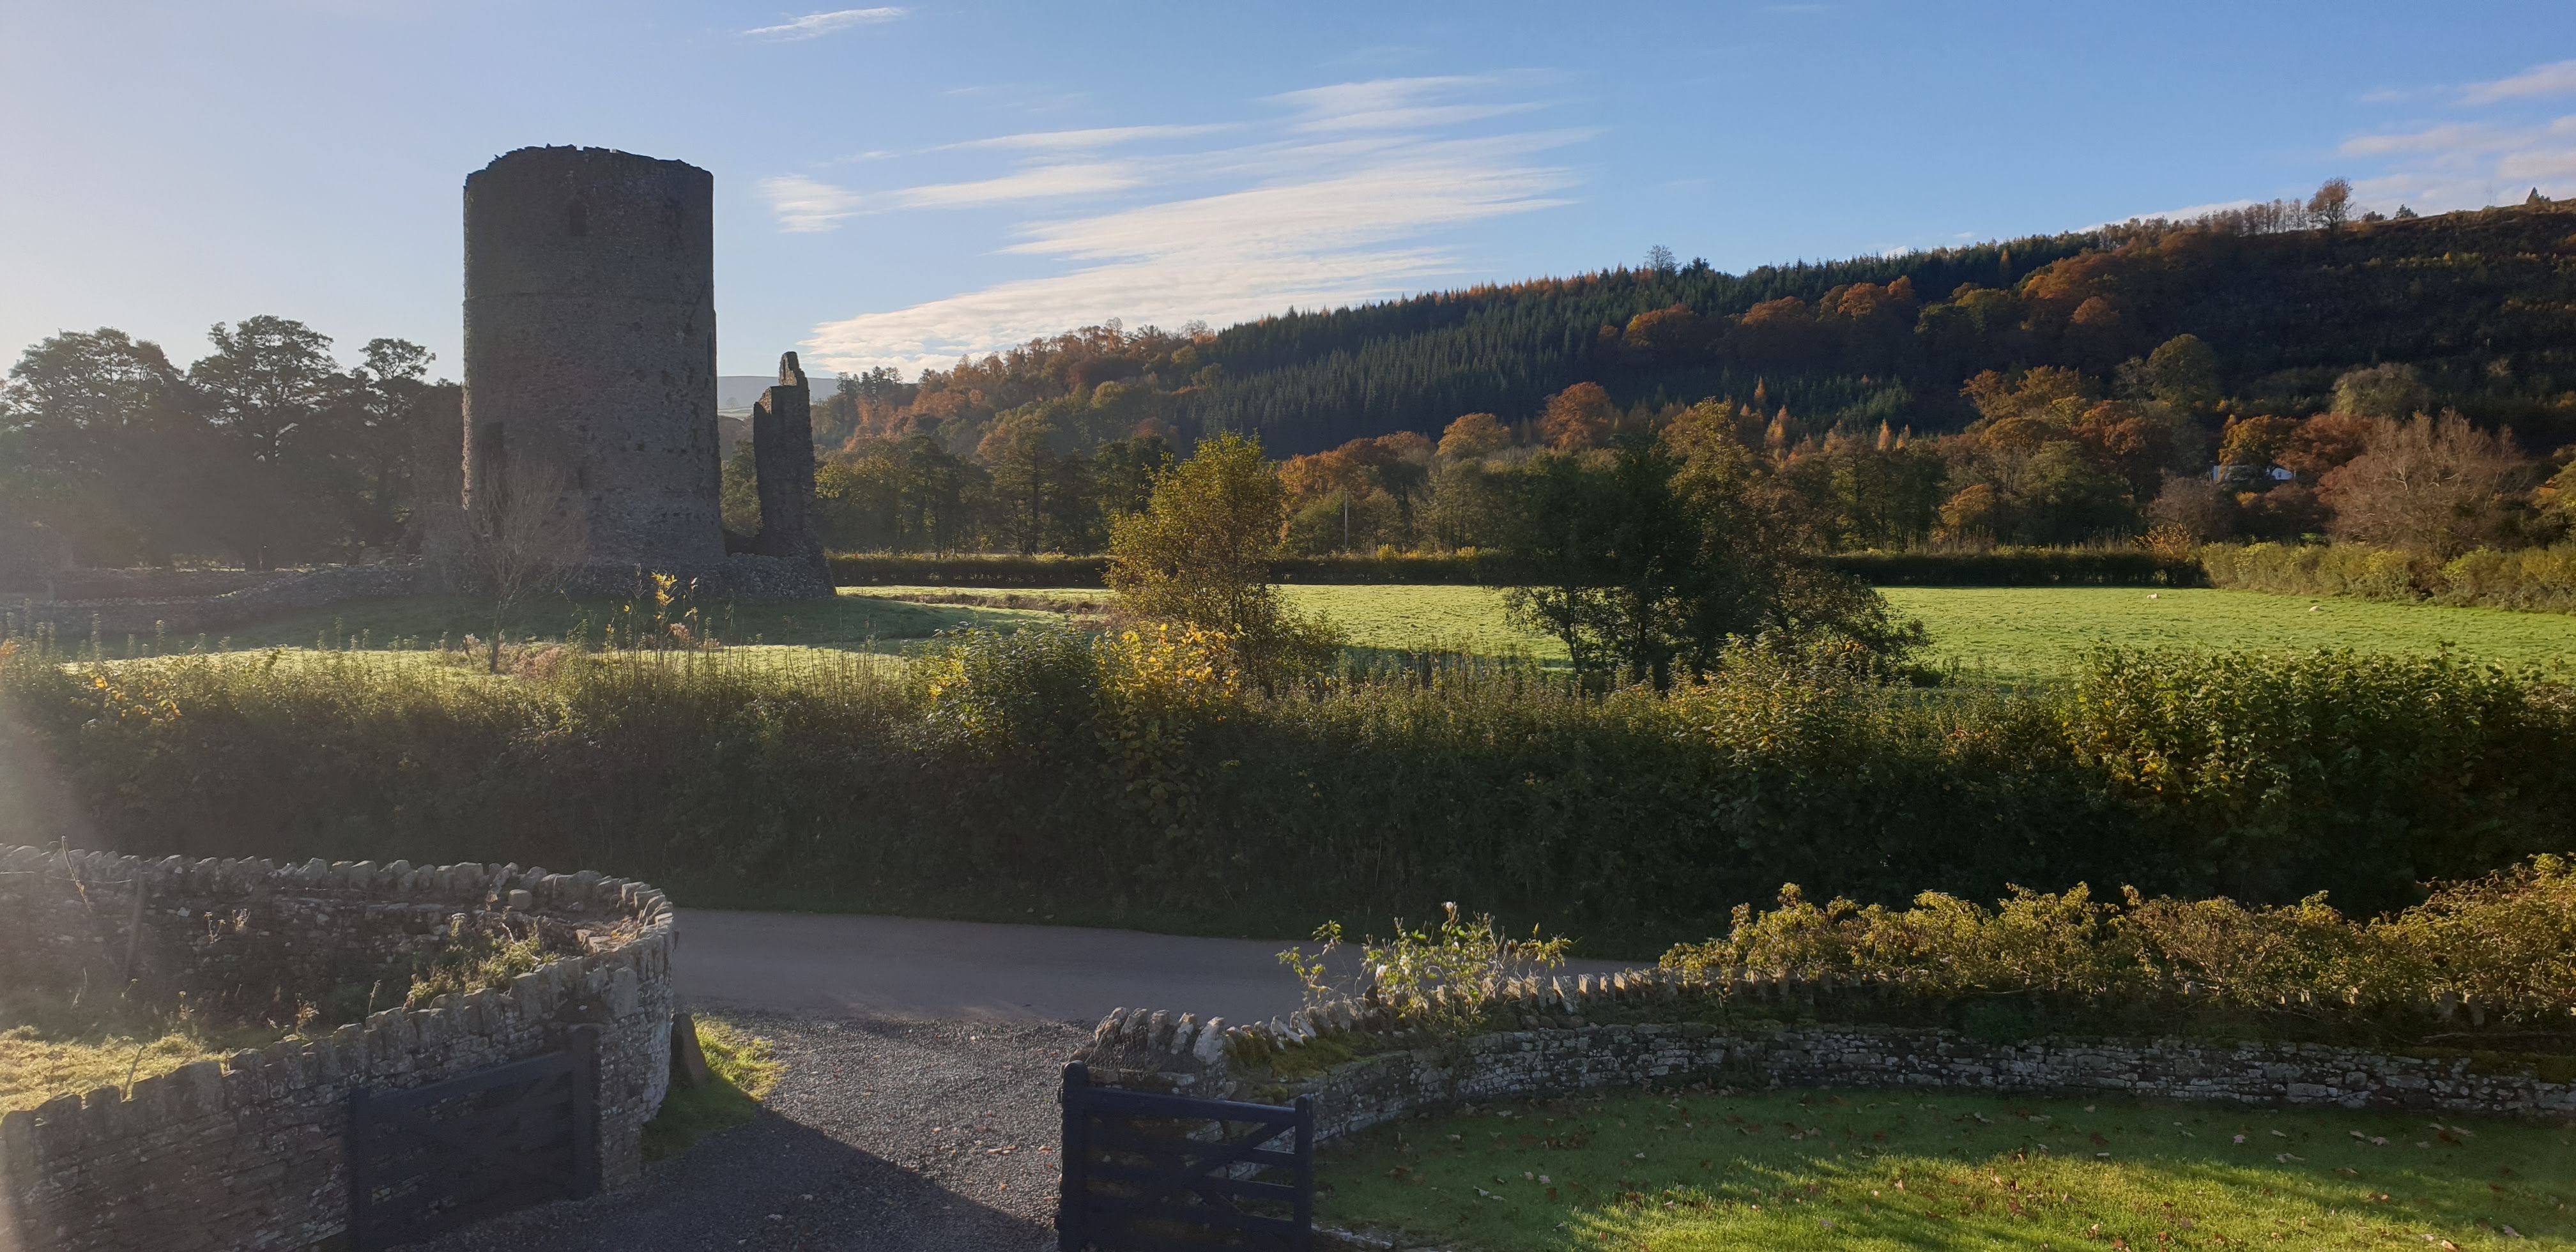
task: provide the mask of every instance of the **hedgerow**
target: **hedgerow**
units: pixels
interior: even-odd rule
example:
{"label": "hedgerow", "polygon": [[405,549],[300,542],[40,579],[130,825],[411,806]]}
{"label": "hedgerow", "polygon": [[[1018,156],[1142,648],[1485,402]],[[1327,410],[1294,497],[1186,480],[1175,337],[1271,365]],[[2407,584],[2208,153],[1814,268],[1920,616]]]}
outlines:
{"label": "hedgerow", "polygon": [[2342,595],[2369,599],[2550,612],[2576,612],[2576,544],[2509,550],[2479,548],[2437,564],[2402,551],[2355,543],[2315,544],[2260,543],[2245,545],[2207,545],[2199,557],[2213,586],[2304,595]]}
{"label": "hedgerow", "polygon": [[[1981,552],[1851,552],[1819,555],[1817,562],[1875,585],[1903,586],[2200,585],[2201,573],[2188,561],[2176,563],[2142,549],[2004,548]],[[948,585],[972,587],[1102,587],[1106,557],[1069,555],[933,555],[844,553],[829,558],[836,585]],[[1304,584],[1465,584],[1506,586],[1521,581],[1527,573],[1495,553],[1283,556],[1271,561],[1271,576],[1277,582]]]}
{"label": "hedgerow", "polygon": [[1991,1028],[2355,1039],[2405,1043],[2466,1041],[2576,1044],[2576,874],[2563,856],[2543,855],[2493,874],[2438,886],[2424,902],[2378,918],[2349,919],[2318,896],[2281,906],[2143,896],[2133,888],[2103,900],[2081,885],[2058,894],[2018,889],[1991,908],[1943,893],[1923,892],[1906,909],[1836,898],[1821,905],[1785,886],[1772,910],[1737,906],[1726,935],[1673,948],[1661,961],[1690,985],[1724,995],[1758,977],[1804,985],[1827,1012],[1875,1020],[1929,1018]]}
{"label": "hedgerow", "polygon": [[2285,905],[2320,891],[2361,915],[2413,903],[2424,880],[2468,878],[2576,842],[2576,773],[2565,765],[2576,709],[2566,689],[2451,657],[2102,652],[2062,693],[2012,697],[1887,686],[1833,658],[1745,649],[1708,683],[1600,694],[1527,666],[1438,657],[1259,689],[1226,681],[1217,640],[1144,632],[1098,637],[1034,630],[946,637],[905,662],[755,649],[565,654],[494,678],[400,654],[276,653],[84,664],[21,640],[0,661],[0,689],[97,843],[148,855],[513,862],[642,876],[699,903],[929,909],[1302,933],[1328,917],[1420,916],[1445,899],[1583,936],[1594,950],[1649,951],[1791,881],[1865,902],[2125,882],[2147,892]]}

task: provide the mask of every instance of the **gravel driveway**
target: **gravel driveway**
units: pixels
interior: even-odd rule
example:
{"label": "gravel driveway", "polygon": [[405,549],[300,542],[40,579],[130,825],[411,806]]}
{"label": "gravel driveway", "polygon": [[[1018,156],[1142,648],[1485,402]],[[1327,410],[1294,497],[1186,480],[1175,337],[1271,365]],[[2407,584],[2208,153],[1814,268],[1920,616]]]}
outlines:
{"label": "gravel driveway", "polygon": [[1089,1034],[1089,1023],[799,1019],[730,1012],[726,1018],[775,1042],[788,1071],[759,1121],[705,1140],[680,1158],[651,1166],[642,1185],[620,1193],[500,1218],[425,1246],[444,1252],[579,1249],[846,1249],[861,1252],[1004,1252],[1052,1248],[1060,1114],[1056,1099],[1062,1064]]}

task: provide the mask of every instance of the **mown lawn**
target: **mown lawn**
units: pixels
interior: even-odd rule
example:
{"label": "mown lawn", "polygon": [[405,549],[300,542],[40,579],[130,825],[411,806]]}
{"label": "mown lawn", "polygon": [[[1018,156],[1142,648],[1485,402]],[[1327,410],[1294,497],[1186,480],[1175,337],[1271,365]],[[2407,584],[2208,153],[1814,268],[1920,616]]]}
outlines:
{"label": "mown lawn", "polygon": [[2117,1101],[2037,1100],[1898,1091],[1713,1091],[1703,1089],[1492,1105],[1382,1127],[1328,1148],[1319,1171],[1321,1221],[1400,1236],[1400,1245],[1504,1252],[1587,1249],[1687,1252],[1745,1249],[2134,1249],[2252,1247],[2576,1248],[2576,1128],[2388,1112],[2302,1111]]}

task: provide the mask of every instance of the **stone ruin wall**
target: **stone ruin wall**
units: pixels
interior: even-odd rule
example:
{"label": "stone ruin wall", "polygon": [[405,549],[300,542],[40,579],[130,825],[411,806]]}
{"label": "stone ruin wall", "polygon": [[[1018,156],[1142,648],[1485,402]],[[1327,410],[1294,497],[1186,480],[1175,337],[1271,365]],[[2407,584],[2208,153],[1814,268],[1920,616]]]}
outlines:
{"label": "stone ruin wall", "polygon": [[325,985],[355,969],[380,968],[437,946],[455,915],[508,924],[578,950],[517,979],[508,990],[442,997],[424,1009],[382,1009],[321,1039],[284,1041],[135,1082],[130,1092],[108,1087],[0,1116],[0,1250],[301,1248],[345,1235],[347,1211],[346,1111],[351,1090],[419,1087],[562,1049],[581,1026],[597,1028],[602,1182],[614,1188],[640,1176],[642,1126],[657,1112],[670,1080],[672,921],[665,897],[640,883],[508,866],[192,861],[17,848],[0,851],[0,983],[45,987],[115,988],[130,978],[143,994],[224,1002]]}
{"label": "stone ruin wall", "polygon": [[[2073,1094],[2228,1103],[2418,1109],[2515,1117],[2576,1118],[2576,1084],[2545,1079],[2529,1067],[2483,1068],[2466,1055],[2410,1056],[2321,1044],[2059,1037],[1986,1043],[1947,1029],[1786,1022],[1720,1026],[1698,1021],[1607,1025],[1591,1018],[1653,1016],[1654,1005],[1679,998],[1683,984],[1660,970],[1522,984],[1505,1003],[1522,1028],[1477,1035],[1452,1048],[1387,1038],[1384,1015],[1345,1006],[1240,1027],[1177,1013],[1119,1010],[1106,1017],[1079,1055],[1098,1084],[1213,1098],[1285,1102],[1303,1094],[1314,1097],[1318,1138],[1348,1134],[1423,1110],[1458,1103],[1699,1080],[1808,1087],[1939,1088],[2023,1094]],[[1361,1056],[1300,1080],[1281,1081],[1253,1057],[1321,1039],[1360,1044]],[[1763,979],[1746,989],[1795,1018],[1807,992]]]}
{"label": "stone ruin wall", "polygon": [[539,465],[562,477],[563,503],[586,519],[586,563],[625,571],[637,565],[684,576],[711,573],[723,565],[713,271],[713,176],[694,166],[605,149],[546,147],[509,152],[467,178],[464,190],[464,483],[469,514],[496,492],[512,466]]}
{"label": "stone ruin wall", "polygon": [[583,551],[566,581],[573,591],[630,595],[640,572],[672,574],[718,593],[778,600],[829,596],[832,587],[806,520],[814,475],[809,391],[791,353],[752,420],[764,524],[735,551],[723,527],[713,272],[713,178],[697,166],[606,149],[546,147],[513,150],[467,178],[464,195],[463,509],[470,519],[510,476],[512,466],[538,465],[560,480],[560,506],[581,516]]}

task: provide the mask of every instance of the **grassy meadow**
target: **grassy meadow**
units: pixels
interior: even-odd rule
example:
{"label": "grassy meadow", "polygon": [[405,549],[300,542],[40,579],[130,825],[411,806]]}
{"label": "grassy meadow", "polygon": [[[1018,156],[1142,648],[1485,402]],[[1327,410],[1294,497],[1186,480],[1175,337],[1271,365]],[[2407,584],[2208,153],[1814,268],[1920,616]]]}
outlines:
{"label": "grassy meadow", "polygon": [[[2227,590],[2108,587],[2018,588],[1899,588],[1883,591],[1896,609],[1921,618],[1931,630],[1933,660],[1969,679],[2019,684],[2062,677],[2084,651],[2095,646],[2204,648],[2296,653],[2328,648],[2421,655],[2447,645],[2476,660],[2576,673],[2576,616]],[[1097,588],[985,589],[889,586],[845,589],[830,603],[703,607],[686,625],[694,632],[745,645],[883,653],[960,626],[1002,629],[1105,612],[1110,594]],[[1509,626],[1498,590],[1467,585],[1286,585],[1280,592],[1298,610],[1326,615],[1345,629],[1351,646],[1366,652],[1430,648],[1562,663],[1566,653],[1558,640]],[[490,608],[467,597],[428,597],[334,607],[236,627],[206,644],[236,650],[315,647],[378,649],[418,648],[490,633]],[[651,616],[622,601],[556,599],[514,611],[506,632],[514,638],[599,637],[606,629]],[[137,650],[185,650],[197,640],[132,641]],[[126,655],[128,640],[104,640],[109,656]]]}
{"label": "grassy meadow", "polygon": [[1380,1127],[1327,1149],[1319,1171],[1320,1217],[1331,1224],[1399,1234],[1402,1246],[1472,1247],[1487,1252],[1863,1249],[2265,1247],[2576,1248],[2576,1152],[2570,1128],[2404,1112],[2297,1110],[1896,1091],[1698,1090],[1491,1104]]}
{"label": "grassy meadow", "polygon": [[[1970,676],[2026,682],[2061,677],[2088,648],[2175,646],[2279,653],[2343,647],[2368,652],[2424,654],[2448,644],[2467,656],[2510,666],[2576,667],[2576,616],[2205,589],[2069,588],[1886,588],[1883,593],[1899,611],[1922,618],[1932,633],[1934,658]],[[1498,590],[1465,585],[1287,585],[1280,590],[1292,606],[1339,622],[1356,648],[1392,650],[1435,646],[1488,655],[1517,654],[1561,663],[1566,651],[1553,637],[1516,630],[1507,623]],[[1014,597],[1023,605],[1053,602],[1071,610],[1099,604],[1107,594],[1092,588],[960,593],[948,588],[866,588],[880,596]]]}

